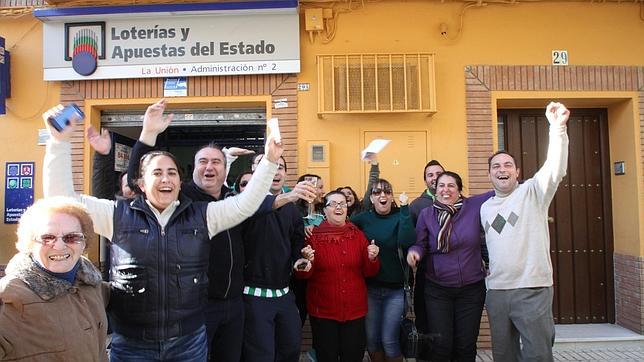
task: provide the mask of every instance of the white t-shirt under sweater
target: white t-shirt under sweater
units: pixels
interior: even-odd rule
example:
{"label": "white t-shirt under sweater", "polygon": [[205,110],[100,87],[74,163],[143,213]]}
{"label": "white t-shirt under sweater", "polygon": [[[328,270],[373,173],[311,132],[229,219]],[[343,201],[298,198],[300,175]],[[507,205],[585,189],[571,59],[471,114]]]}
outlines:
{"label": "white t-shirt under sweater", "polygon": [[548,225],[548,208],[561,181],[566,173],[568,154],[568,137],[565,126],[550,126],[549,143],[546,161],[536,174],[505,196],[497,191],[495,196],[487,200],[480,209],[481,222],[485,232],[490,263],[489,265],[490,273],[486,280],[488,289],[504,290],[509,289],[552,286],[553,282]]}

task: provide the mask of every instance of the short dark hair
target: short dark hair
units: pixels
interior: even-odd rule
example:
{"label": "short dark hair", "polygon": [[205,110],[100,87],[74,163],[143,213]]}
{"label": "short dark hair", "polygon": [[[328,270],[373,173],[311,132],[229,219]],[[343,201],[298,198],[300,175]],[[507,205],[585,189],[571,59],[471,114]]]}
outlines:
{"label": "short dark hair", "polygon": [[242,172],[238,175],[236,179],[233,187],[234,191],[238,194],[241,192],[240,189],[240,183],[243,176],[250,174],[251,174],[252,176],[253,172],[248,170],[243,172]]}
{"label": "short dark hair", "polygon": [[168,157],[172,160],[176,167],[180,179],[184,178],[183,177],[182,170],[177,159],[172,153],[165,151],[158,150],[154,150],[147,153],[142,156],[140,160],[140,164],[139,173],[137,181],[142,178],[145,173],[145,171],[150,164],[153,159],[157,157],[164,156]]}
{"label": "short dark hair", "polygon": [[432,166],[438,166],[442,168],[444,172],[445,169],[440,163],[439,161],[432,159],[425,165],[422,178],[424,180],[426,176],[426,172],[429,167]]}
{"label": "short dark hair", "polygon": [[223,163],[225,167],[226,165],[226,155],[220,145],[213,141],[212,141],[207,144],[200,146],[195,153],[195,157],[201,150],[208,148],[216,149],[220,151],[223,155]]}
{"label": "short dark hair", "polygon": [[[256,160],[261,157],[262,158],[266,155],[263,153],[256,153],[252,158],[251,163],[255,163]],[[288,168],[287,163],[284,157],[282,156],[280,156],[280,160],[281,158],[284,162],[284,170],[288,172]],[[261,162],[261,159],[259,159],[257,163]]]}
{"label": "short dark hair", "polygon": [[336,190],[328,192],[325,196],[324,194],[324,207],[329,201],[329,197],[335,195],[340,195],[346,199],[346,196],[341,192],[337,190]]}
{"label": "short dark hair", "polygon": [[511,157],[515,165],[515,167],[517,167],[516,158],[512,154],[507,151],[503,150],[499,150],[491,155],[488,159],[488,171],[492,170],[491,169],[491,163],[492,159],[498,155],[503,154],[505,154]]}
{"label": "short dark hair", "polygon": [[445,171],[440,175],[439,175],[436,181],[438,186],[438,182],[442,177],[447,176],[453,177],[456,182],[459,191],[460,193],[463,189],[463,184],[462,179],[460,175],[454,172],[450,171]]}

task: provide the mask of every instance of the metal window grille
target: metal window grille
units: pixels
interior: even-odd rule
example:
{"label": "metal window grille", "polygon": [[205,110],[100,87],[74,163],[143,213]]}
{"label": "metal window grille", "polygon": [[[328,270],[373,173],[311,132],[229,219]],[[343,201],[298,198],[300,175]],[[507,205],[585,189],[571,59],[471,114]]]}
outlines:
{"label": "metal window grille", "polygon": [[365,54],[321,55],[317,56],[318,74],[318,113],[322,114],[337,113],[361,113],[436,112],[434,65],[434,54],[424,53],[414,53],[412,54]]}

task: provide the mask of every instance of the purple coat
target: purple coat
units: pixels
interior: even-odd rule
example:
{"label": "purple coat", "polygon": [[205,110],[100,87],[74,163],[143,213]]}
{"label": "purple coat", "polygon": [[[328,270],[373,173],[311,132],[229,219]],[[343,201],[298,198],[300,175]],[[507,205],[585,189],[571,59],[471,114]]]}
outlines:
{"label": "purple coat", "polygon": [[453,219],[453,226],[449,244],[451,249],[447,253],[437,252],[437,236],[440,229],[437,216],[437,210],[433,207],[428,207],[422,210],[418,218],[416,227],[417,241],[409,250],[418,252],[421,257],[426,256],[426,279],[445,287],[460,287],[478,282],[486,277],[481,251],[482,238],[480,216],[481,205],[488,199],[493,196],[495,192],[492,191],[464,199],[462,207],[455,215]]}

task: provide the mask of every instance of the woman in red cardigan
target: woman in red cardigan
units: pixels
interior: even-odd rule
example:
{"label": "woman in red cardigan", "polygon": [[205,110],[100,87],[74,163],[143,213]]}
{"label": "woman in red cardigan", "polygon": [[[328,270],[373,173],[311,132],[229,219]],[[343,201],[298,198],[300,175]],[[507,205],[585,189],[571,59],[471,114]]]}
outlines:
{"label": "woman in red cardigan", "polygon": [[345,196],[337,191],[331,191],[325,197],[324,213],[326,218],[320,226],[316,227],[308,241],[309,247],[305,248],[309,259],[300,259],[295,265],[297,277],[308,279],[306,298],[312,331],[313,345],[319,362],[334,361],[362,361],[366,343],[365,317],[367,313],[367,292],[365,278],[376,275],[379,269],[378,248],[373,242],[369,243],[362,232],[353,224],[347,220],[347,201]]}

